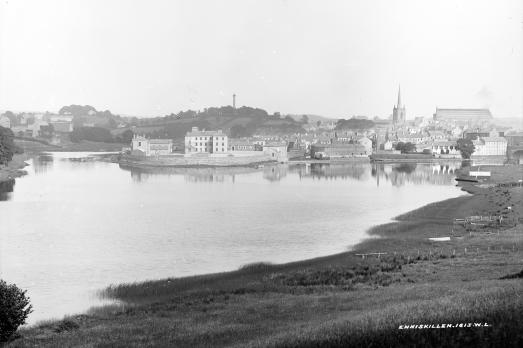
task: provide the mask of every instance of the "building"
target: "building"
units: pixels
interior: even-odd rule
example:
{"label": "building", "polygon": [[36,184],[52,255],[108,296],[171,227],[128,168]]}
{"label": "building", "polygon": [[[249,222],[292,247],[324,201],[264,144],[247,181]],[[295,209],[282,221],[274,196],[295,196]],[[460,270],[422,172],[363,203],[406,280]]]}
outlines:
{"label": "building", "polygon": [[185,154],[206,153],[226,153],[228,150],[228,139],[227,135],[220,130],[215,131],[211,131],[199,130],[198,127],[193,127],[191,131],[186,134],[185,139]]}
{"label": "building", "polygon": [[333,144],[323,145],[315,144],[311,145],[311,158],[339,158],[362,157],[367,157],[373,153],[368,151],[363,145],[357,144],[335,143],[337,144]]}
{"label": "building", "polygon": [[262,150],[262,146],[251,142],[247,140],[239,139],[230,139],[229,142],[229,149],[234,152],[237,151],[257,151]]}
{"label": "building", "polygon": [[393,107],[393,113],[392,117],[393,121],[393,124],[404,124],[406,120],[406,111],[405,106],[401,104],[401,92],[399,87],[398,94],[398,98],[397,105]]}
{"label": "building", "polygon": [[485,137],[473,141],[475,148],[474,152],[472,154],[473,157],[486,156],[506,156],[507,152],[507,140],[502,137]]}
{"label": "building", "polygon": [[173,152],[173,143],[172,139],[149,139],[144,136],[134,134],[131,145],[131,152],[133,155],[144,156],[153,156],[168,155]]}
{"label": "building", "polygon": [[0,116],[0,127],[9,128],[11,128],[11,123],[10,119],[6,116]]}
{"label": "building", "polygon": [[455,108],[451,109],[443,108],[436,108],[436,111],[433,115],[433,119],[436,121],[451,122],[462,125],[471,124],[469,125],[477,124],[481,124],[487,122],[491,122],[493,117],[489,109],[465,109]]}
{"label": "building", "polygon": [[523,145],[523,132],[516,132],[518,133],[505,134],[505,137],[507,141],[508,146],[514,146]]}
{"label": "building", "polygon": [[263,146],[263,154],[270,156],[272,160],[273,159],[279,162],[287,162],[288,160],[288,154],[287,156],[288,148],[288,144],[285,142],[269,142],[264,145]]}

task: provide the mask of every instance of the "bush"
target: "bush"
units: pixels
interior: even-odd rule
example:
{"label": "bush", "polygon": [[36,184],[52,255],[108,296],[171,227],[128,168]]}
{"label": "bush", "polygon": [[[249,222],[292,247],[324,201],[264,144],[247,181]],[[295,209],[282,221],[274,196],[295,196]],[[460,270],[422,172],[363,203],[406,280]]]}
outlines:
{"label": "bush", "polygon": [[26,295],[26,291],[19,288],[13,284],[8,284],[4,281],[0,279],[0,342],[9,340],[16,331],[19,326],[24,324],[28,316],[32,311],[32,307],[30,304],[29,299]]}

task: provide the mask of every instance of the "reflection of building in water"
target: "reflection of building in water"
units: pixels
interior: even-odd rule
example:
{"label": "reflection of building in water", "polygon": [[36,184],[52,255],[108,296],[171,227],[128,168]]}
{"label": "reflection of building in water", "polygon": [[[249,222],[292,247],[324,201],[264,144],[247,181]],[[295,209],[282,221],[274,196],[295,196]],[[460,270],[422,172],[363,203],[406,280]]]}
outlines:
{"label": "reflection of building in water", "polygon": [[292,166],[290,168],[292,172],[297,172],[300,177],[325,178],[355,179],[359,180],[363,180],[369,177],[371,169],[368,163],[354,163],[344,164],[322,163],[310,163],[312,164]]}
{"label": "reflection of building in water", "polygon": [[46,173],[53,165],[53,156],[49,155],[41,155],[34,158],[33,159],[32,163],[34,170],[37,175]]}
{"label": "reflection of building in water", "polygon": [[197,168],[146,168],[136,168],[120,165],[121,169],[130,171],[133,181],[141,182],[157,176],[183,176],[186,182],[235,182],[235,175],[247,174],[255,172],[257,169],[246,167],[233,167]]}
{"label": "reflection of building in water", "polygon": [[278,165],[274,166],[268,166],[263,169],[263,178],[270,181],[278,181],[285,177],[287,174],[288,166],[284,165]]}
{"label": "reflection of building in water", "polygon": [[454,183],[455,173],[457,169],[461,168],[461,162],[449,162],[447,163],[426,164],[412,163],[402,163],[392,164],[374,163],[373,166],[372,174],[375,178],[378,186],[380,179],[391,182],[395,186],[402,186],[408,183],[411,184],[420,184],[447,185]]}

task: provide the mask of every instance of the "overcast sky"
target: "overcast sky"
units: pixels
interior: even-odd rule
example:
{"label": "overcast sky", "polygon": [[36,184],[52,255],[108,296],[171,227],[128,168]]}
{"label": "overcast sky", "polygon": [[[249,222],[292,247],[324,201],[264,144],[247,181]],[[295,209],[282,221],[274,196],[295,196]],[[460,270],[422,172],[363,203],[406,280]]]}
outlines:
{"label": "overcast sky", "polygon": [[115,113],[144,116],[163,115],[184,110],[232,104],[232,93],[238,94],[238,104],[263,108],[270,112],[316,114],[337,118],[361,115],[386,117],[391,114],[400,83],[408,118],[432,115],[436,107],[490,107],[495,117],[523,117],[523,0],[378,1],[230,0],[211,1],[143,0],[1,0],[0,11],[0,109],[56,111],[63,105],[86,104]]}

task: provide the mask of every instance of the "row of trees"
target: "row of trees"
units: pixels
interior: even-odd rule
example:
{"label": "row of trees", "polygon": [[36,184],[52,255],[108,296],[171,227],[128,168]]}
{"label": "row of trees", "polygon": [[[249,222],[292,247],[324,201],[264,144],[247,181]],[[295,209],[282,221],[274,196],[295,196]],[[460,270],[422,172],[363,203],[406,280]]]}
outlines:
{"label": "row of trees", "polygon": [[83,140],[98,142],[106,142],[110,143],[114,142],[119,143],[130,143],[134,134],[131,130],[127,130],[118,136],[114,136],[111,131],[105,128],[97,127],[76,127],[69,135],[71,142],[79,142]]}

